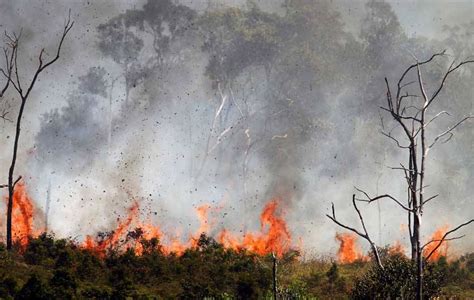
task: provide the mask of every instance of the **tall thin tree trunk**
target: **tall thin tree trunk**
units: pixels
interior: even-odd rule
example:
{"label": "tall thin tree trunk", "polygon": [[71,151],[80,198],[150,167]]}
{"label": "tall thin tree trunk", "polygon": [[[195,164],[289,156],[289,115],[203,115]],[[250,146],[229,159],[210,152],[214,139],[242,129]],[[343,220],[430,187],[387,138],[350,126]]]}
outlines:
{"label": "tall thin tree trunk", "polygon": [[272,273],[273,291],[273,299],[276,300],[277,300],[278,296],[277,279],[277,258],[275,254],[276,253],[272,253],[272,262],[273,260]]}
{"label": "tall thin tree trunk", "polygon": [[12,240],[12,220],[14,188],[15,186],[13,179],[17,157],[18,146],[21,130],[21,122],[24,109],[26,102],[26,98],[22,98],[22,100],[16,123],[16,128],[14,144],[11,164],[9,169],[8,180],[8,194],[7,217],[7,234],[6,232],[7,238],[7,250],[11,250],[13,245]]}
{"label": "tall thin tree trunk", "polygon": [[45,209],[45,233],[47,233],[49,229],[49,216],[51,197],[51,180],[49,180],[47,193]]}

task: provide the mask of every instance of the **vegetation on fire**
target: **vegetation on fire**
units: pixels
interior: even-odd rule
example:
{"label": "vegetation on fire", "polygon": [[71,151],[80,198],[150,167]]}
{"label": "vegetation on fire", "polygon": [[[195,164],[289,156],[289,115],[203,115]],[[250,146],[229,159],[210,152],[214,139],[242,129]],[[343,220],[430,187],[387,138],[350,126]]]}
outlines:
{"label": "vegetation on fire", "polygon": [[[278,158],[265,163],[265,170],[272,174],[287,174],[275,183],[296,191],[297,166],[303,163],[296,159],[306,142],[319,137],[310,133],[337,135],[337,131],[315,130],[335,125],[321,116],[331,104],[326,89],[338,89],[342,85],[354,86],[347,93],[360,89],[366,91],[366,98],[376,98],[378,91],[376,82],[386,68],[406,62],[393,45],[408,45],[423,55],[435,48],[444,47],[447,41],[432,41],[428,48],[425,41],[407,37],[401,30],[395,15],[384,2],[370,1],[367,6],[370,14],[381,18],[367,18],[358,39],[343,30],[341,18],[324,3],[316,5],[306,0],[289,1],[282,15],[264,12],[250,1],[246,9],[224,8],[199,14],[184,6],[168,1],[150,1],[142,9],[130,10],[99,26],[99,50],[122,68],[125,84],[125,103],[122,109],[131,114],[122,120],[109,117],[108,133],[100,126],[95,126],[91,114],[81,120],[98,129],[98,134],[71,138],[69,128],[77,126],[68,115],[73,109],[45,116],[46,124],[38,136],[49,137],[51,132],[70,140],[75,151],[54,150],[39,139],[38,154],[45,160],[64,161],[63,157],[84,151],[89,155],[90,150],[78,147],[93,136],[101,137],[101,143],[112,144],[112,129],[116,124],[142,114],[130,92],[142,84],[151,73],[164,73],[170,68],[166,56],[190,41],[200,40],[201,50],[210,58],[204,70],[216,99],[216,111],[201,164],[195,171],[197,177],[201,176],[212,151],[222,161],[229,156],[242,162],[242,189],[246,191],[247,182],[251,181],[248,156],[255,144],[269,156]],[[385,248],[372,247],[384,263],[384,269],[372,265],[374,258],[354,249],[355,237],[342,233],[335,237],[341,244],[337,263],[329,259],[298,259],[298,252],[291,250],[291,234],[277,209],[277,202],[270,202],[261,214],[261,230],[240,237],[225,229],[213,238],[206,234],[210,225],[206,220],[186,243],[169,244],[158,227],[140,223],[138,202],[134,202],[126,219],[120,221],[115,230],[86,238],[83,243],[70,239],[60,239],[33,229],[33,206],[24,192],[24,182],[19,179],[13,182],[22,111],[21,107],[8,183],[9,207],[7,226],[7,249],[15,242],[16,250],[8,252],[0,245],[0,298],[34,299],[63,299],[82,298],[117,299],[128,298],[236,298],[247,299],[272,297],[272,253],[278,256],[278,295],[286,299],[311,298],[413,298],[416,279],[413,262],[394,246]],[[436,251],[447,233],[445,229],[423,247],[415,249],[424,273],[423,288],[424,298],[439,295],[465,297],[474,297],[474,254],[448,260]],[[98,68],[79,80],[80,101],[69,101],[78,107],[92,107],[89,96],[111,97],[116,78],[107,86],[104,75],[106,69]],[[19,87],[18,72],[15,68],[17,40],[15,36],[9,63],[7,56],[6,89],[14,73],[23,108],[27,97]],[[244,94],[253,89],[253,79],[264,85],[262,95],[266,110],[255,110],[250,103],[255,99]],[[141,37],[152,34],[154,41],[152,59],[145,65],[136,59],[145,45]],[[283,130],[259,132],[260,118],[266,124],[282,123]],[[466,50],[463,37],[449,42],[456,56]],[[224,148],[235,144],[247,146],[238,156]],[[449,93],[468,97],[459,86],[447,86]],[[84,83],[95,76],[101,80],[89,90]],[[223,117],[225,110],[236,113],[239,121],[234,124],[232,118]],[[435,69],[425,75],[431,80],[443,72]],[[149,107],[151,111],[163,102],[150,100]],[[63,35],[63,39],[73,24],[67,22]],[[206,207],[199,207],[200,219],[205,216]],[[371,113],[369,109],[358,113],[364,118]],[[41,53],[38,75],[49,63],[42,67]],[[236,103],[236,99],[242,102],[242,110]],[[423,263],[423,255],[432,257]],[[246,85],[240,84],[247,75]],[[124,40],[118,47],[116,40]],[[424,187],[420,181],[420,195]]]}
{"label": "vegetation on fire", "polygon": [[[212,211],[216,209],[210,205],[198,206],[196,212],[201,225],[186,241],[177,239],[172,240],[157,226],[140,221],[140,206],[136,200],[129,208],[127,216],[118,220],[114,230],[86,237],[84,241],[72,239],[57,239],[35,228],[35,219],[43,220],[41,213],[37,211],[23,181],[16,186],[15,194],[13,240],[16,247],[15,252],[2,251],[1,296],[23,299],[33,295],[37,298],[123,298],[129,296],[137,298],[150,296],[168,298],[260,298],[271,297],[273,292],[273,253],[277,258],[277,292],[280,298],[288,299],[313,297],[318,298],[330,298],[336,295],[341,298],[351,297],[355,298],[394,297],[400,292],[406,297],[411,297],[414,278],[412,264],[405,256],[405,250],[400,242],[380,250],[383,260],[389,264],[383,272],[370,264],[372,257],[363,253],[358,244],[357,236],[349,233],[337,233],[335,239],[339,244],[336,262],[329,259],[301,259],[293,243],[278,199],[273,199],[264,206],[260,216],[261,230],[239,236],[225,229],[214,235],[216,240],[205,234],[214,231]],[[462,284],[463,289],[473,288],[471,274],[474,264],[473,255],[447,263],[444,258],[448,253],[448,246],[438,248],[427,266],[425,277],[425,291],[428,296],[455,291],[457,296],[461,293],[453,286],[441,291],[443,285]],[[445,233],[448,228],[443,227],[433,232],[432,239],[437,239]]]}
{"label": "vegetation on fire", "polygon": [[[187,249],[181,256],[175,253],[165,254],[159,240],[155,238],[148,240],[138,234],[133,236],[143,245],[143,254],[137,255],[133,249],[124,250],[109,249],[103,257],[93,251],[85,249],[70,239],[57,239],[45,233],[35,238],[31,238],[26,248],[22,251],[6,252],[4,245],[0,245],[0,299],[30,299],[33,294],[36,299],[75,299],[84,298],[107,299],[123,299],[130,297],[136,299],[163,298],[202,299],[208,297],[218,299],[251,299],[271,297],[271,272],[272,260],[271,255],[259,255],[243,250],[229,249],[202,233],[195,247]],[[286,299],[312,298],[317,299],[341,299],[395,298],[402,290],[405,297],[411,298],[414,292],[412,282],[415,278],[410,260],[399,254],[392,254],[381,249],[386,265],[383,273],[369,262],[360,259],[343,265],[327,259],[301,259],[298,252],[289,251],[279,259],[279,270],[278,277],[280,297]],[[444,257],[427,265],[425,277],[425,295],[436,295],[470,297],[474,296],[474,254],[469,254],[448,262]],[[17,244],[17,250],[21,249],[21,245]]]}

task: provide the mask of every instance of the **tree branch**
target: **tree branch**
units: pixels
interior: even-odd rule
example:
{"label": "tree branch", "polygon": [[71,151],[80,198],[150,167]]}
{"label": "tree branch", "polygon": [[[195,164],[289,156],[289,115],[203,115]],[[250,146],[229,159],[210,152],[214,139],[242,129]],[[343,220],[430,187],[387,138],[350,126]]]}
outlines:
{"label": "tree branch", "polygon": [[432,148],[438,141],[438,140],[444,136],[449,134],[450,136],[448,139],[443,142],[444,143],[448,142],[452,137],[454,135],[452,132],[453,130],[469,119],[474,118],[473,116],[470,116],[466,117],[461,120],[453,126],[437,136],[428,148],[428,150]]}
{"label": "tree branch", "polygon": [[355,187],[356,190],[362,193],[366,196],[367,200],[361,199],[357,199],[356,197],[356,200],[364,202],[371,203],[378,200],[385,198],[388,198],[392,200],[396,203],[401,207],[407,211],[412,211],[411,209],[407,207],[398,200],[392,196],[388,194],[380,195],[373,198],[371,197],[364,191]]}
{"label": "tree branch", "polygon": [[[445,240],[446,242],[446,237],[452,233],[453,233],[465,226],[466,226],[474,222],[474,219],[472,219],[468,221],[459,225],[453,229],[446,232],[443,236],[439,241],[435,248],[433,248],[431,252],[425,257],[427,261],[430,258],[441,245]],[[421,248],[423,248],[430,243],[432,242],[430,241]]]}
{"label": "tree branch", "polygon": [[327,214],[325,215],[331,220],[338,225],[342,227],[355,233],[369,242],[370,245],[378,266],[382,269],[383,269],[383,265],[381,261],[380,256],[378,252],[377,247],[370,237],[366,228],[366,226],[362,215],[356,204],[356,201],[355,194],[353,194],[352,201],[354,208],[356,211],[359,217],[360,222],[364,231],[364,233],[361,232],[354,228],[344,224],[340,222],[336,219],[334,204],[332,202],[332,216]]}
{"label": "tree branch", "polygon": [[445,74],[438,89],[434,92],[429,101],[428,106],[432,103],[439,94],[441,91],[449,75],[456,70],[465,64],[472,63],[474,63],[474,60],[465,60],[467,61],[463,61],[457,65],[453,68],[452,66],[454,65],[454,60],[452,63]]}
{"label": "tree branch", "polygon": [[423,201],[423,205],[436,198],[440,195],[439,194],[435,194],[437,195],[432,196],[429,198]]}
{"label": "tree branch", "polygon": [[399,141],[395,138],[393,136],[392,137],[390,133],[388,134],[382,131],[381,130],[381,134],[387,137],[396,142],[397,146],[400,148],[404,149],[408,149],[409,147],[410,146],[405,146],[401,145]]}
{"label": "tree branch", "polygon": [[[11,77],[13,70],[14,64],[14,60],[16,55],[16,51],[18,46],[18,40],[9,38],[10,40],[9,47],[11,48],[11,52],[10,55],[8,49],[5,48],[3,49],[5,58],[5,66],[7,71],[6,71],[2,68],[0,68],[0,72],[6,77],[6,82],[3,88],[1,89],[0,94],[0,98],[2,98],[4,94],[7,90],[11,81]],[[6,33],[4,34],[8,37],[10,36]]]}

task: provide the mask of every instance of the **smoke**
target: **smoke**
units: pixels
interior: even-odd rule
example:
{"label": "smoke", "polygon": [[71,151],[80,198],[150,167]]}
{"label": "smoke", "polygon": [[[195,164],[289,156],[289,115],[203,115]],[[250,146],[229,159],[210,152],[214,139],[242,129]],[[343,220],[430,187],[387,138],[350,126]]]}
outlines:
{"label": "smoke", "polygon": [[[76,24],[66,42],[62,58],[41,79],[27,108],[18,174],[24,174],[29,188],[39,206],[44,208],[49,184],[51,201],[49,227],[60,236],[80,236],[112,228],[117,218],[124,215],[133,198],[140,201],[142,215],[171,230],[193,231],[199,224],[192,209],[203,202],[221,207],[218,225],[243,230],[258,225],[258,213],[266,201],[275,196],[282,198],[294,237],[303,237],[305,249],[321,253],[334,252],[336,227],[325,218],[331,202],[335,203],[339,217],[349,223],[358,224],[349,204],[355,186],[363,188],[373,195],[381,191],[404,197],[403,177],[386,168],[407,160],[381,133],[379,106],[383,104],[384,90],[383,76],[395,81],[404,66],[412,62],[411,52],[422,58],[446,46],[441,28],[445,25],[459,25],[452,12],[473,11],[469,2],[449,6],[449,10],[440,10],[442,3],[437,1],[421,19],[413,15],[423,3],[372,2],[372,7],[353,1],[284,1],[255,1],[259,12],[252,14],[253,4],[247,1],[203,1],[159,2],[159,9],[144,1],[131,5],[128,0],[109,3],[72,2],[57,4],[39,0],[31,3],[23,1],[0,3],[2,29],[24,28],[24,42],[21,56],[25,77],[33,67],[39,48],[53,49],[69,7]],[[439,219],[439,213],[426,212],[426,228],[469,218],[472,172],[472,133],[464,127],[450,144],[443,145],[431,156],[429,181],[442,200],[433,204],[432,212],[445,212],[447,217]],[[454,114],[451,120],[472,110],[472,87],[450,84],[442,103]],[[402,213],[396,213],[391,203],[381,203],[382,244],[392,242],[392,236],[403,238],[399,224],[407,217]],[[363,207],[373,235],[378,236],[378,212],[375,207]],[[231,7],[239,8],[245,22],[224,26],[231,16],[224,13]],[[2,129],[3,145],[10,145],[13,125],[5,123]],[[472,249],[474,238],[469,236],[458,244],[461,249]],[[1,149],[1,164],[7,167],[10,146]],[[472,77],[472,68],[457,76],[459,83]],[[429,70],[429,79],[435,79],[440,70]],[[301,5],[309,10],[293,11],[291,5]],[[208,14],[210,22],[203,25],[199,18]],[[452,124],[447,120],[433,130]],[[418,33],[415,28],[428,28]],[[386,117],[384,126],[390,125]]]}

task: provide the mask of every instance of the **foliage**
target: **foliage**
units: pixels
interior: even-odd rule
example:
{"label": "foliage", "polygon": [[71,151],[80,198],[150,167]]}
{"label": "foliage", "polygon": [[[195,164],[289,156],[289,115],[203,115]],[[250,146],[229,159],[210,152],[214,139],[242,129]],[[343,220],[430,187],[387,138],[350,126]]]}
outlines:
{"label": "foliage", "polygon": [[[415,298],[415,292],[416,273],[415,264],[407,258],[401,255],[396,254],[386,258],[384,262],[384,270],[375,265],[366,273],[361,277],[357,279],[352,294],[352,298],[357,299],[397,299],[395,298],[410,299]],[[446,282],[445,276],[438,264],[426,263],[424,269],[423,290],[424,296],[428,299],[439,294],[441,288]]]}
{"label": "foliage", "polygon": [[[260,256],[244,251],[228,250],[207,235],[201,235],[194,248],[188,249],[181,255],[163,253],[159,240],[140,240],[145,250],[138,256],[133,249],[122,251],[110,250],[103,258],[94,252],[77,247],[73,240],[57,239],[50,235],[44,234],[30,240],[29,245],[23,253],[6,252],[0,256],[0,299],[31,299],[32,295],[37,299],[80,299],[84,298],[107,299],[147,298],[200,299],[208,298],[219,299],[259,299],[271,296],[272,284],[272,257]],[[413,292],[410,282],[415,279],[411,261],[403,257],[387,255],[385,272],[370,266],[371,262],[360,262],[352,264],[340,264],[322,259],[317,259],[302,261],[298,259],[298,252],[290,252],[278,259],[278,294],[285,299],[346,299],[352,293],[352,298],[395,297],[401,296],[410,297]],[[428,295],[472,295],[474,289],[473,254],[467,254],[457,260],[450,262],[443,258],[437,262],[428,264],[425,276],[425,290]]]}
{"label": "foliage", "polygon": [[204,37],[203,50],[209,53],[209,62],[206,69],[206,73],[212,80],[221,81],[226,83],[232,80],[236,77],[246,68],[252,65],[263,66],[268,69],[282,42],[282,26],[281,22],[277,16],[263,12],[254,5],[252,9],[244,10],[237,8],[232,8],[208,13],[201,18],[200,23],[201,32]]}

